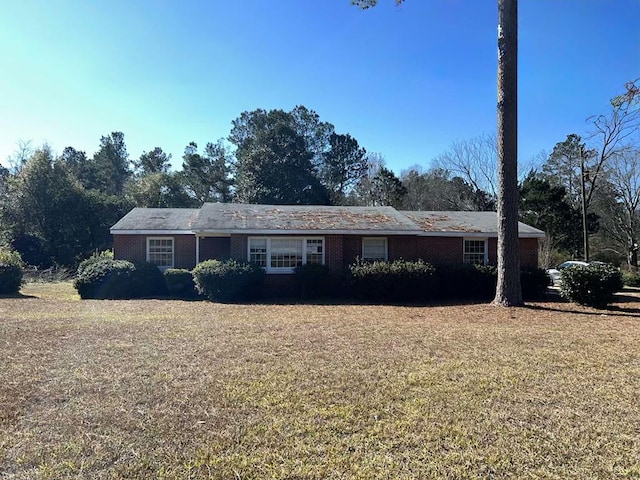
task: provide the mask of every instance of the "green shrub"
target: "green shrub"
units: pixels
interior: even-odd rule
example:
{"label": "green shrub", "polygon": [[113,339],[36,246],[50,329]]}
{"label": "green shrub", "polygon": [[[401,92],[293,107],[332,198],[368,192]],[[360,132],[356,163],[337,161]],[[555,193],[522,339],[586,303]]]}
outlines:
{"label": "green shrub", "polygon": [[623,275],[623,284],[632,287],[640,287],[640,272],[635,271],[633,272],[625,272]]}
{"label": "green shrub", "polygon": [[526,266],[521,268],[521,273],[520,277],[521,281],[521,286],[523,299],[528,300],[542,299],[551,283],[551,280],[544,269]]}
{"label": "green shrub", "polygon": [[444,300],[448,299],[465,300],[490,300],[495,296],[497,280],[497,270],[495,266],[488,266],[472,264],[456,264],[454,265],[441,265],[436,268],[437,290],[437,298]]}
{"label": "green shrub", "polygon": [[21,288],[24,273],[23,268],[23,263],[19,253],[8,248],[0,248],[0,294],[17,294]]}
{"label": "green shrub", "polygon": [[103,260],[113,260],[113,252],[110,250],[106,250],[101,252],[96,252],[88,258],[84,260],[78,265],[77,272],[78,275],[81,275],[86,268],[91,265],[99,262]]}
{"label": "green shrub", "polygon": [[195,285],[193,275],[189,270],[183,269],[168,269],[164,271],[164,276],[168,291],[171,296],[181,298],[195,298],[198,294]]}
{"label": "green shrub", "polygon": [[264,279],[265,273],[263,269],[255,264],[239,262],[235,260],[207,260],[197,265],[192,272],[198,292],[213,301],[230,302],[254,298],[259,295]]}
{"label": "green shrub", "polygon": [[325,265],[315,264],[306,264],[295,268],[294,272],[294,276],[296,288],[296,292],[299,297],[304,299],[315,298],[322,298],[332,293],[332,288],[329,268]]}
{"label": "green shrub", "polygon": [[131,289],[130,298],[147,298],[167,295],[168,291],[163,273],[155,264],[148,262],[136,262],[134,265],[134,270],[130,280],[131,284],[130,289]]}
{"label": "green shrub", "polygon": [[167,289],[163,274],[156,265],[148,262],[133,263],[125,260],[114,260],[107,254],[98,254],[80,263],[74,285],[82,299],[120,299],[145,298],[166,295]]}
{"label": "green shrub", "polygon": [[563,297],[578,304],[590,306],[598,308],[602,308],[613,302],[615,294],[623,288],[622,275],[618,269],[610,265],[604,264],[605,265],[572,266],[562,270],[561,277],[562,281],[560,290]]}
{"label": "green shrub", "polygon": [[378,261],[372,262],[366,262],[358,261],[349,267],[348,284],[348,291],[357,298],[379,301],[426,301],[434,298],[434,276],[435,270],[433,266],[421,260],[415,261],[396,260],[389,262]]}
{"label": "green shrub", "polygon": [[94,261],[84,265],[74,281],[74,286],[82,299],[116,299],[131,298],[132,290],[132,279],[135,268],[134,264],[128,261],[122,260],[115,260],[106,258],[98,261]]}

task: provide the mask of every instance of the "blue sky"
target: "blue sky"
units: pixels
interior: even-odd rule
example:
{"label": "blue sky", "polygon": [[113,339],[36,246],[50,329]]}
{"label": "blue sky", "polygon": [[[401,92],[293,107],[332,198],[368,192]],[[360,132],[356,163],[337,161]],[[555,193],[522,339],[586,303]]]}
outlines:
{"label": "blue sky", "polygon": [[[349,5],[349,0],[54,1],[0,1],[0,162],[16,150],[18,140],[31,140],[35,146],[47,141],[58,154],[68,145],[92,155],[103,135],[122,130],[131,158],[158,146],[173,155],[173,166],[179,168],[184,147],[192,140],[201,145],[228,136],[232,120],[245,110],[281,108],[287,110],[302,104],[336,126],[336,132],[352,134],[369,152],[381,153],[396,173],[415,164],[425,167],[454,141],[496,131],[496,0],[408,0],[398,8],[392,0],[380,0],[379,7],[363,11]],[[519,115],[519,157],[525,161],[573,133],[585,134],[588,116],[607,112],[609,98],[622,91],[625,82],[640,77],[640,0],[520,0]]]}

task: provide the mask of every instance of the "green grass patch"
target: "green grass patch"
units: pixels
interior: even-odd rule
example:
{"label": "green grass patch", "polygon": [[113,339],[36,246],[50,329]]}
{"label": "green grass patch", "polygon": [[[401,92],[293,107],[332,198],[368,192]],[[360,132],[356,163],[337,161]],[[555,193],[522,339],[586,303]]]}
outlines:
{"label": "green grass patch", "polygon": [[209,478],[273,479],[562,478],[583,479],[640,478],[640,444],[636,425],[640,424],[640,352],[639,305],[633,297],[605,312],[565,303],[536,303],[533,308],[503,309],[487,305],[413,307],[344,305],[232,305],[201,302],[147,300],[127,301],[78,301],[70,284],[26,284],[21,298],[0,298],[0,478],[35,479],[97,478],[160,479]]}

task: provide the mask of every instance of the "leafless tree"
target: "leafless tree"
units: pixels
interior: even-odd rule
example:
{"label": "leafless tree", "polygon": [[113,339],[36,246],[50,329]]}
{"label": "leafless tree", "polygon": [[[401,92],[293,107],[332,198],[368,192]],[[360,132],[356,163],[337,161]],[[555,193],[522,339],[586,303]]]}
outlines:
{"label": "leafless tree", "polygon": [[602,228],[626,256],[629,267],[638,267],[637,255],[640,238],[640,149],[627,149],[611,158],[607,170],[607,181],[603,184],[595,203],[600,214]]}
{"label": "leafless tree", "polygon": [[595,153],[587,174],[590,187],[586,195],[586,204],[590,206],[593,195],[597,188],[603,170],[609,161],[617,157],[625,157],[627,152],[633,149],[633,145],[637,143],[640,130],[640,94],[637,84],[640,79],[633,82],[628,82],[625,86],[625,92],[611,100],[611,110],[608,114],[604,114],[592,116],[587,119],[591,126],[589,138]]}
{"label": "leafless tree", "polygon": [[450,144],[448,150],[437,157],[431,162],[433,167],[450,171],[453,176],[459,176],[476,189],[485,191],[495,199],[497,192],[497,139],[495,134],[484,134],[479,136],[464,140],[458,140]]}
{"label": "leafless tree", "polygon": [[22,169],[27,162],[33,155],[35,151],[31,140],[19,140],[17,143],[17,147],[13,154],[8,157],[9,169],[10,173],[14,175],[18,174]]}

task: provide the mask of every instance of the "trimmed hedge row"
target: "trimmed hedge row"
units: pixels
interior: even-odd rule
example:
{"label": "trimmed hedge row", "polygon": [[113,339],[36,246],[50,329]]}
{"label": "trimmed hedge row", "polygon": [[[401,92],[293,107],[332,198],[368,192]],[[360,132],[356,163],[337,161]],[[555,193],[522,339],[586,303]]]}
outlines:
{"label": "trimmed hedge row", "polygon": [[[473,265],[435,266],[420,260],[416,262],[397,260],[390,262],[357,262],[350,266],[345,277],[341,278],[332,275],[326,266],[309,264],[296,268],[294,278],[296,297],[304,299],[341,296],[371,301],[394,302],[426,302],[436,300],[489,300],[495,295],[497,272],[495,267]],[[115,260],[105,255],[97,255],[80,263],[74,284],[82,298],[105,298],[119,299],[149,297],[169,295],[174,298],[192,299],[201,295],[213,301],[232,302],[254,299],[260,297],[265,276],[264,270],[257,265],[230,260],[207,260],[197,265],[192,272],[182,269],[168,269],[162,274],[155,265],[148,263],[133,263],[121,260]],[[550,283],[544,270],[533,268],[523,268],[521,275],[523,298],[534,299],[541,297]]]}
{"label": "trimmed hedge row", "polygon": [[[467,264],[449,265],[434,267],[422,261],[410,262],[400,260],[391,262],[356,263],[349,267],[348,295],[373,301],[414,301],[453,300],[490,300],[495,296],[497,281],[497,267]],[[523,298],[529,300],[540,299],[545,293],[551,281],[542,268],[524,267],[521,271],[521,282]]]}
{"label": "trimmed hedge row", "polygon": [[372,262],[357,262],[349,267],[347,290],[355,298],[390,301],[416,301],[431,297],[434,290],[436,270],[433,266],[421,260],[413,262],[400,260],[389,262],[378,261]]}
{"label": "trimmed hedge row", "polygon": [[190,299],[195,298],[198,296],[192,272],[185,269],[167,269],[164,273],[165,282],[170,296],[178,298]]}
{"label": "trimmed hedge row", "polygon": [[193,271],[193,276],[197,291],[212,301],[231,302],[256,298],[260,295],[265,274],[264,270],[258,265],[230,260],[223,261],[215,260],[208,260],[198,264]]}

